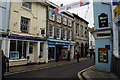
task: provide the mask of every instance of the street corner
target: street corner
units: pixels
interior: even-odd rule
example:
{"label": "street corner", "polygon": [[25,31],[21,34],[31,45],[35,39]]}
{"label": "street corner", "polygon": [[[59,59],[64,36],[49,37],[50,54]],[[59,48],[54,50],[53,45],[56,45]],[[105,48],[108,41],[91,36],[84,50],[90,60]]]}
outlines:
{"label": "street corner", "polygon": [[[89,70],[94,67],[94,65],[82,70],[83,70],[78,72],[78,74],[77,75],[80,80],[83,80],[88,78],[91,78],[86,73],[89,72]],[[85,73],[85,74],[84,74]]]}

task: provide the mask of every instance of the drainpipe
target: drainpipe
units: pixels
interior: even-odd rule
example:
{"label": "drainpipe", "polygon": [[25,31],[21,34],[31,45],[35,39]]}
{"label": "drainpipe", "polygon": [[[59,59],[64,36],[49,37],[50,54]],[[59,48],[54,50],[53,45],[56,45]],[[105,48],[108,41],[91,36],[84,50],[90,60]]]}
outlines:
{"label": "drainpipe", "polygon": [[8,44],[8,39],[9,41],[8,37],[10,34],[9,35],[10,29],[9,30],[10,20],[10,14],[11,4],[11,0],[9,0],[8,4],[9,2],[9,9],[7,8],[5,8],[9,10],[9,16],[8,21],[9,19],[8,23],[7,27],[8,26],[6,33],[6,38],[5,51],[5,55],[6,53],[9,58]]}

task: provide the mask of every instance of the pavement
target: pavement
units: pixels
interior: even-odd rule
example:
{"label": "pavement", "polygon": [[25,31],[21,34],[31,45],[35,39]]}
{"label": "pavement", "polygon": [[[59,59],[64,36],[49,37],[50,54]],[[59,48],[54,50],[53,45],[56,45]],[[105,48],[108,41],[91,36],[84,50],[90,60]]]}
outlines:
{"label": "pavement", "polygon": [[[10,75],[24,72],[33,71],[41,69],[45,69],[54,67],[64,65],[74,63],[78,61],[76,59],[72,59],[69,61],[65,61],[51,62],[43,64],[38,64],[28,65],[18,66],[14,66],[9,68],[9,72],[6,72],[5,75],[6,76]],[[90,59],[88,58],[81,58],[80,61]]]}
{"label": "pavement", "polygon": [[79,72],[78,71],[78,76],[80,80],[119,80],[118,77],[113,74],[114,73],[101,71],[95,69],[95,65],[93,66],[92,66],[83,70]]}

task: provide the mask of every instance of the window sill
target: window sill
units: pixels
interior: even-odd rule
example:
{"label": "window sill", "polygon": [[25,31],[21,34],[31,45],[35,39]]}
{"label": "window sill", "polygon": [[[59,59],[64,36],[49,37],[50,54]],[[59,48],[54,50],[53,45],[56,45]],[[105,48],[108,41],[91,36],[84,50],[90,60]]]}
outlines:
{"label": "window sill", "polygon": [[31,9],[21,6],[23,7],[20,7],[29,11],[31,11]]}
{"label": "window sill", "polygon": [[28,32],[26,31],[20,31],[23,33],[28,34]]}
{"label": "window sill", "polygon": [[28,59],[17,59],[13,60],[9,60],[10,62],[19,61],[26,61]]}

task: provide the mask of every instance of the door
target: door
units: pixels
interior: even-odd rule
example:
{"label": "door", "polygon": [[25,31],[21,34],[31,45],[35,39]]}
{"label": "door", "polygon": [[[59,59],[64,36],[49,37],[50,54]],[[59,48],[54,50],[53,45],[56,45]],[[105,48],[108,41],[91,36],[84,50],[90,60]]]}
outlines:
{"label": "door", "polygon": [[29,55],[30,59],[29,60],[30,62],[34,62],[34,46],[32,42],[30,42],[29,49]]}

